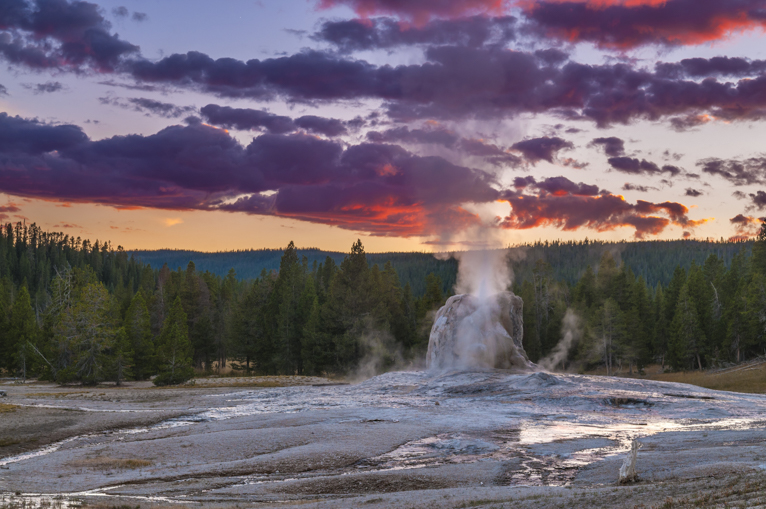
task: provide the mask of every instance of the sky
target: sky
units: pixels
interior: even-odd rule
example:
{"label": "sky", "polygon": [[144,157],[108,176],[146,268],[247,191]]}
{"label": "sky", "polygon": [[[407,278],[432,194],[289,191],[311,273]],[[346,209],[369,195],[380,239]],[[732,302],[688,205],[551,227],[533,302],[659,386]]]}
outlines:
{"label": "sky", "polygon": [[763,150],[766,113],[766,0],[228,0],[224,3],[195,0],[0,0],[0,222],[35,222],[44,229],[136,249],[174,248],[210,251],[283,247],[293,239],[297,245],[345,252],[358,237],[369,251],[439,251],[502,246],[544,240],[746,239],[755,235],[766,212],[766,154]]}

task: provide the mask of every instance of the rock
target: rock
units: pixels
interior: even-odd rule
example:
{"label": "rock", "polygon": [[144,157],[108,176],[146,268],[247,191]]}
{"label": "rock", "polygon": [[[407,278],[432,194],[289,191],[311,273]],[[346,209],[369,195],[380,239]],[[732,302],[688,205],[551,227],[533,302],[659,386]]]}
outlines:
{"label": "rock", "polygon": [[535,370],[535,365],[529,361],[522,344],[523,332],[523,300],[511,292],[503,292],[483,300],[468,294],[452,296],[437,313],[430,335],[427,356],[428,369],[479,368],[520,369],[526,371]]}
{"label": "rock", "polygon": [[632,440],[631,449],[625,459],[622,466],[620,467],[619,476],[619,484],[626,484],[634,482],[638,480],[638,476],[636,470],[637,453],[640,446],[637,440]]}
{"label": "rock", "polygon": [[6,397],[7,395],[6,391],[4,391],[0,390],[0,397]]}

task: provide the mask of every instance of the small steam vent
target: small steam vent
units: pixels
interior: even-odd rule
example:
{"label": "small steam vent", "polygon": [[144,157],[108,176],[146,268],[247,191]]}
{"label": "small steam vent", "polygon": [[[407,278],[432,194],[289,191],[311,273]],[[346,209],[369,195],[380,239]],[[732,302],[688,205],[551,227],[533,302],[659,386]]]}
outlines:
{"label": "small steam vent", "polygon": [[528,358],[522,344],[523,334],[523,300],[512,292],[506,291],[482,299],[470,294],[456,295],[450,298],[437,314],[430,335],[427,356],[428,368],[434,370],[484,368],[515,369],[531,372],[537,368]]}

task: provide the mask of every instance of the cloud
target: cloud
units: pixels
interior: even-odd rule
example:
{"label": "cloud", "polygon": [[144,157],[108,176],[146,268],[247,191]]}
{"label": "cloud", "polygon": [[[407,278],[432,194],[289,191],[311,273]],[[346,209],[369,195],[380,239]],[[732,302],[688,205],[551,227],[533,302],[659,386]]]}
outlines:
{"label": "cloud", "polygon": [[394,15],[403,19],[409,20],[421,25],[434,18],[455,18],[475,14],[501,14],[505,9],[508,2],[504,0],[416,0],[411,1],[391,0],[319,0],[318,4],[321,9],[326,9],[342,5],[348,6],[355,11],[358,15],[366,18],[373,15]]}
{"label": "cloud", "polygon": [[473,47],[488,45],[504,45],[516,38],[515,26],[516,18],[508,16],[498,17],[472,16],[472,17],[448,20],[433,20],[421,26],[416,26],[389,18],[338,20],[325,21],[318,32],[311,37],[315,40],[330,43],[344,53],[366,50],[381,49],[393,49],[401,46],[420,45],[455,45]]}
{"label": "cloud", "polygon": [[759,232],[762,223],[766,222],[766,217],[757,218],[752,216],[746,216],[742,214],[739,214],[728,221],[735,227],[736,234],[729,239],[730,241],[735,240],[746,240],[757,236]]}
{"label": "cloud", "polygon": [[511,148],[522,153],[529,163],[535,164],[541,160],[553,163],[558,152],[565,149],[571,149],[575,147],[572,143],[557,137],[540,137],[521,141],[514,144]]}
{"label": "cloud", "polygon": [[685,196],[693,197],[697,197],[701,196],[705,193],[704,192],[691,188],[687,188],[685,191]]}
{"label": "cloud", "polygon": [[22,85],[25,89],[32,90],[34,94],[53,93],[63,90],[65,88],[63,84],[57,81],[48,82],[37,84],[26,84]]}
{"label": "cloud", "polygon": [[294,132],[300,129],[331,137],[347,134],[347,130],[343,122],[337,119],[309,115],[300,117],[294,120],[290,117],[277,115],[261,110],[241,108],[234,108],[210,104],[199,110],[204,118],[211,124],[226,128],[242,130],[258,130],[263,129],[271,133],[282,134]]}
{"label": "cloud", "polygon": [[146,207],[170,210],[211,210],[274,215],[333,225],[377,235],[424,236],[479,223],[478,216],[463,209],[461,204],[494,202],[499,196],[494,177],[479,170],[454,165],[439,157],[418,157],[395,145],[364,144],[345,147],[342,143],[299,134],[288,135],[264,134],[257,137],[246,147],[241,145],[225,131],[201,124],[172,126],[150,136],[117,136],[98,141],[89,140],[76,126],[52,126],[3,114],[0,118],[0,190],[11,195],[69,202],[99,203],[120,208]]}
{"label": "cloud", "polygon": [[512,117],[522,113],[552,113],[571,120],[590,120],[600,127],[629,123],[639,119],[658,120],[665,117],[674,118],[678,128],[695,116],[707,115],[727,121],[766,119],[765,74],[733,83],[710,78],[700,81],[670,79],[626,63],[590,65],[550,58],[539,52],[532,53],[493,47],[432,46],[424,49],[425,63],[396,66],[376,66],[363,60],[343,57],[335,53],[309,50],[289,56],[243,62],[229,58],[213,59],[202,53],[175,54],[156,61],[142,59],[126,61],[124,69],[140,82],[186,87],[226,97],[265,100],[282,99],[289,102],[348,101],[366,98],[383,100],[386,113],[396,120],[478,118],[482,119]]}
{"label": "cloud", "polygon": [[92,68],[102,72],[113,71],[123,57],[138,53],[139,47],[120,39],[117,35],[111,33],[111,24],[102,16],[99,5],[83,1],[53,0],[38,0],[31,2],[24,0],[6,0],[0,17],[0,49],[0,55],[13,64],[19,64],[38,69],[52,68],[78,70],[85,68]]}
{"label": "cloud", "polygon": [[395,143],[433,145],[438,145],[455,150],[467,156],[481,157],[486,161],[496,166],[518,166],[523,162],[520,158],[504,149],[480,139],[470,139],[464,138],[449,129],[441,128],[413,129],[403,126],[381,131],[368,131],[366,135],[368,140],[379,143]]}
{"label": "cloud", "polygon": [[625,147],[625,141],[616,137],[600,137],[592,140],[588,146],[601,147],[607,156],[614,157],[619,157],[624,155]]}
{"label": "cloud", "polygon": [[702,172],[721,177],[725,179],[736,186],[740,186],[766,183],[766,157],[755,157],[743,160],[735,159],[725,160],[717,158],[709,158],[698,161],[697,166],[701,168]]}
{"label": "cloud", "polygon": [[141,12],[133,12],[131,19],[136,22],[143,22],[148,20],[148,14]]}
{"label": "cloud", "polygon": [[184,223],[183,219],[179,218],[164,218],[162,221],[165,226],[170,227],[180,224]]}
{"label": "cloud", "polygon": [[675,63],[658,62],[655,66],[657,75],[663,78],[678,79],[687,77],[696,78],[719,77],[743,77],[759,75],[766,71],[766,60],[754,60],[738,57],[718,56],[710,58],[687,58]]}
{"label": "cloud", "polygon": [[145,113],[148,115],[154,115],[166,118],[177,118],[197,112],[197,108],[190,106],[181,106],[148,98],[129,98],[125,100],[124,99],[108,96],[99,98],[101,104],[114,106],[122,108]]}
{"label": "cloud", "polygon": [[749,194],[753,206],[759,210],[763,210],[766,206],[766,192],[762,191],[763,190],[759,190],[754,193]]}
{"label": "cloud", "polygon": [[627,49],[649,44],[666,46],[695,45],[726,39],[742,31],[762,29],[766,24],[763,0],[676,0],[628,2],[617,0],[584,1],[580,0],[534,1],[522,1],[522,9],[533,30],[540,36],[551,37],[572,42],[591,42],[603,48]]}
{"label": "cloud", "polygon": [[502,198],[511,205],[511,213],[500,221],[501,228],[514,229],[528,229],[543,226],[555,226],[567,231],[589,228],[599,231],[608,231],[624,227],[634,228],[636,238],[643,238],[648,235],[656,235],[664,231],[670,224],[685,228],[693,228],[702,224],[705,220],[694,221],[688,218],[688,208],[681,204],[673,202],[655,203],[639,200],[634,204],[629,203],[621,196],[598,190],[593,186],[577,185],[560,176],[559,181],[550,184],[546,181],[528,186],[539,191],[535,194],[525,193],[520,190],[504,192]]}
{"label": "cloud", "polygon": [[51,125],[42,123],[36,120],[26,120],[18,116],[12,117],[6,113],[0,112],[0,154],[37,154],[65,150],[88,140],[81,128],[71,125]]}
{"label": "cloud", "polygon": [[6,87],[0,84],[0,96],[5,95],[9,95]]}
{"label": "cloud", "polygon": [[641,159],[632,158],[631,157],[612,157],[608,159],[608,162],[613,169],[625,173],[636,175],[658,175],[664,173],[668,173],[672,176],[676,176],[682,173],[681,169],[672,165],[664,165],[661,167],[654,163]]}
{"label": "cloud", "polygon": [[676,202],[653,203],[638,200],[634,205],[598,187],[560,177],[538,180],[533,177],[517,179],[515,190],[502,190],[494,176],[483,171],[451,163],[440,157],[414,155],[398,145],[374,143],[352,145],[301,134],[259,134],[245,147],[224,130],[199,123],[168,127],[154,134],[117,136],[96,141],[88,139],[77,126],[52,126],[36,120],[0,115],[0,191],[10,195],[71,203],[97,203],[124,209],[147,207],[168,210],[213,210],[294,218],[377,235],[406,237],[437,235],[479,225],[482,220],[463,205],[508,201],[513,212],[495,225],[504,228],[530,228],[536,225],[554,225],[566,229],[589,228],[602,231],[624,226],[634,227],[637,236],[655,234],[672,224],[691,229],[702,222],[688,219],[688,208]]}
{"label": "cloud", "polygon": [[629,183],[625,183],[622,188],[623,191],[632,191],[643,192],[656,191],[659,189],[655,187],[639,185]]}

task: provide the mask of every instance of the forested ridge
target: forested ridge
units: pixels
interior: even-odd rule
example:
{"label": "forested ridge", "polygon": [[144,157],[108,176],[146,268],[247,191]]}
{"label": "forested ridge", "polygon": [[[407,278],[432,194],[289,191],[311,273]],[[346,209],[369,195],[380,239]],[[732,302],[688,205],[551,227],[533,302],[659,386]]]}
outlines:
{"label": "forested ridge", "polygon": [[[3,226],[0,236],[0,365],[7,375],[86,383],[153,378],[156,384],[179,383],[192,377],[195,369],[211,371],[222,365],[259,374],[346,374],[359,370],[370,373],[422,363],[434,311],[444,303],[454,283],[458,263],[419,253],[367,254],[358,240],[344,256],[320,256],[316,249],[304,254],[291,243],[279,256],[279,265],[271,270],[263,266],[256,278],[240,278],[233,268],[222,274],[200,269],[192,260],[172,271],[166,262],[159,269],[120,248],[20,224]],[[575,339],[557,360],[562,368],[585,369],[606,366],[610,373],[619,367],[638,370],[652,362],[675,369],[698,369],[752,358],[766,352],[766,228],[756,241],[738,243],[691,241],[620,243],[538,243],[513,248],[514,291],[524,299],[524,345],[532,360],[539,361],[557,348],[565,321]]]}
{"label": "forested ridge", "polygon": [[[614,242],[591,241],[587,240],[576,242],[538,242],[509,247],[516,251],[513,267],[518,280],[529,279],[538,259],[545,260],[552,266],[555,278],[572,284],[576,283],[588,267],[598,265],[603,254],[607,251],[630,267],[637,276],[643,276],[649,285],[668,284],[672,278],[675,268],[679,265],[688,270],[692,262],[702,265],[710,254],[715,254],[729,266],[733,257],[744,247],[749,255],[753,241],[736,242],[705,240],[693,240]],[[207,252],[165,249],[150,251],[133,251],[129,253],[143,262],[159,268],[166,262],[171,269],[185,266],[192,260],[199,271],[208,271],[223,277],[234,267],[238,280],[256,279],[264,268],[267,272],[278,270],[283,250],[271,249]],[[368,263],[382,265],[389,260],[399,275],[402,285],[409,283],[415,296],[420,298],[425,292],[425,276],[432,272],[442,280],[442,291],[448,294],[455,285],[458,263],[446,253],[436,258],[433,253],[420,252],[400,253],[367,253]],[[310,248],[298,248],[298,257],[306,256],[310,264],[322,262],[329,256],[338,265],[347,254]]]}

